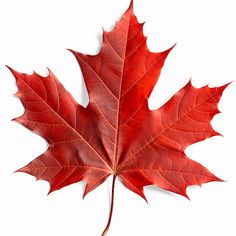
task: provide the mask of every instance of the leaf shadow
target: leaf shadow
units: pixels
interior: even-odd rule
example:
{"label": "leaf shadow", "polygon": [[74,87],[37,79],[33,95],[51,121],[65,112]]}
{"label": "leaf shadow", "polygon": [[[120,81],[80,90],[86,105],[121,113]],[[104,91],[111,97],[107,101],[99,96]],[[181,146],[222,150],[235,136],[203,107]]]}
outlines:
{"label": "leaf shadow", "polygon": [[150,185],[145,187],[145,192],[148,192],[161,194],[166,196],[167,197],[175,197],[176,194],[173,193],[166,190],[164,190],[160,188],[153,185]]}
{"label": "leaf shadow", "polygon": [[[89,103],[89,95],[85,82],[84,76],[81,70],[82,76],[81,87],[80,91],[81,105],[84,105],[82,106],[87,107]],[[97,47],[96,47],[94,55],[96,55],[100,52],[103,40],[102,38],[103,36],[103,31],[98,33],[97,32],[96,39],[98,43],[97,42]]]}

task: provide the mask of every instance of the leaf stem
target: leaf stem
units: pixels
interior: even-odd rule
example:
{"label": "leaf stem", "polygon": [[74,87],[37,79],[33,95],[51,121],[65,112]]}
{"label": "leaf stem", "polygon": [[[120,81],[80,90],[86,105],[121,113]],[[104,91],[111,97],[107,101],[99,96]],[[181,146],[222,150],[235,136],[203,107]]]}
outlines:
{"label": "leaf stem", "polygon": [[102,236],[106,236],[109,229],[112,217],[114,202],[114,195],[115,185],[116,175],[113,175],[112,188],[111,204],[110,209],[109,217],[106,227],[103,232],[102,235]]}

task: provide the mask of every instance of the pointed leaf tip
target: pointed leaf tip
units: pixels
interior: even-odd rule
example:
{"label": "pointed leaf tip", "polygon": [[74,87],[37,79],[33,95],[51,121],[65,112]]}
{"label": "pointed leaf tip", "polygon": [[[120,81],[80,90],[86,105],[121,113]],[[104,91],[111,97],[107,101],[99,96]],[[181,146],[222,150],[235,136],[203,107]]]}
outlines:
{"label": "pointed leaf tip", "polygon": [[129,12],[132,13],[133,13],[133,0],[131,0],[130,4],[125,13],[125,14]]}
{"label": "pointed leaf tip", "polygon": [[74,50],[67,48],[66,50],[74,54],[76,52]]}
{"label": "pointed leaf tip", "polygon": [[176,43],[168,49],[162,52],[161,53],[162,56],[165,60],[169,54],[176,45]]}
{"label": "pointed leaf tip", "polygon": [[232,83],[235,81],[231,81],[231,82],[225,84],[219,87],[220,92],[223,93],[226,88]]}
{"label": "pointed leaf tip", "polygon": [[134,6],[133,0],[131,0],[130,4],[128,9],[129,9],[133,11],[133,4]]}
{"label": "pointed leaf tip", "polygon": [[66,49],[73,54],[76,59],[77,59],[78,52],[75,52],[77,51],[70,49]]}
{"label": "pointed leaf tip", "polygon": [[53,191],[51,188],[50,189],[47,194],[48,197]]}
{"label": "pointed leaf tip", "polygon": [[[17,173],[22,172],[30,174],[28,169],[27,166],[25,166],[21,168],[14,171],[14,173]],[[14,120],[16,120],[15,118]]]}
{"label": "pointed leaf tip", "polygon": [[14,69],[7,65],[5,65],[10,71],[13,75],[15,77],[18,73],[18,72],[14,70]]}

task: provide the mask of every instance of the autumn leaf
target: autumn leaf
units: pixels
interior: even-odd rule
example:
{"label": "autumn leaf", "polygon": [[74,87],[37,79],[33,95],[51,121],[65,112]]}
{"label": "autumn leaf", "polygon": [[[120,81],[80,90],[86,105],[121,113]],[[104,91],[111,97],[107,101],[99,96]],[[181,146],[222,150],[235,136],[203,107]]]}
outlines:
{"label": "autumn leaf", "polygon": [[78,104],[50,70],[47,78],[34,73],[30,75],[17,72],[10,68],[16,80],[19,89],[17,93],[25,109],[24,114],[15,120],[46,139],[49,145],[47,151],[18,171],[25,172],[50,183],[50,193],[66,186],[84,180],[86,184],[84,196],[104,182],[109,176],[113,175],[111,208],[108,223],[103,233],[105,236],[110,225],[113,208],[115,183],[117,176],[127,188],[146,199],[143,190],[143,186],[152,185],[187,197],[186,188],[191,185],[198,185],[212,181],[221,181],[205,167],[187,157],[184,151],[189,145],[219,134],[212,127],[210,122],[213,116],[219,112],[217,106],[220,98],[226,86],[212,88],[206,87],[194,88],[190,81],[158,110],[148,110],[148,99],[158,79],[165,60],[172,48],[160,53],[150,52],[147,47],[146,38],[143,34],[143,24],[139,24],[133,12],[132,3],[112,32],[104,32],[101,50],[97,55],[93,56],[72,51],[78,61],[81,68],[89,95],[89,105],[85,108]]}

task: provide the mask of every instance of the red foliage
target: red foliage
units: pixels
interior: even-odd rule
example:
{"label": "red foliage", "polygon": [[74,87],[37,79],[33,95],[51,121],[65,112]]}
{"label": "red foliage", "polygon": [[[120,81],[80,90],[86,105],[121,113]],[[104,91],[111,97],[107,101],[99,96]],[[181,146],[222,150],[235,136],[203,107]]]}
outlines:
{"label": "red foliage", "polygon": [[190,185],[200,185],[207,182],[220,180],[207,169],[195,161],[188,158],[184,152],[186,147],[194,143],[218,134],[212,127],[210,123],[213,116],[218,113],[217,104],[226,86],[213,88],[205,87],[197,89],[190,82],[178,92],[165,104],[158,110],[150,111],[148,107],[148,99],[158,79],[162,67],[170,49],[160,53],[153,53],[148,50],[143,32],[143,24],[138,23],[131,5],[112,32],[104,32],[102,47],[99,53],[93,56],[72,51],[80,64],[89,95],[89,105],[85,108],[78,104],[57,79],[51,70],[46,78],[36,74],[28,75],[11,70],[16,79],[19,90],[17,94],[25,109],[25,113],[16,120],[46,139],[49,145],[48,150],[24,167],[19,170],[33,175],[38,179],[43,179],[50,183],[50,192],[82,180],[86,182],[85,195],[97,187],[106,180],[109,175],[120,178],[124,185],[131,190],[144,198],[143,187],[147,185],[153,185],[186,196],[186,188]]}

